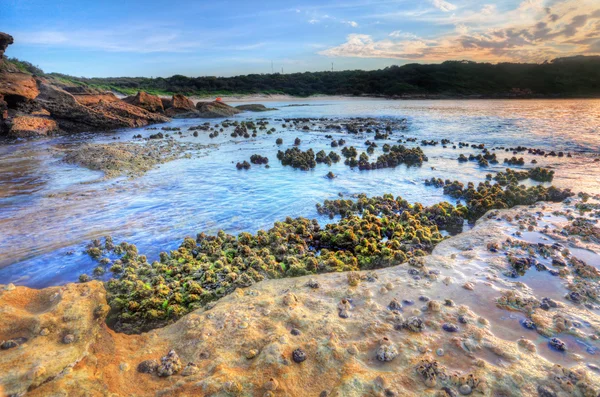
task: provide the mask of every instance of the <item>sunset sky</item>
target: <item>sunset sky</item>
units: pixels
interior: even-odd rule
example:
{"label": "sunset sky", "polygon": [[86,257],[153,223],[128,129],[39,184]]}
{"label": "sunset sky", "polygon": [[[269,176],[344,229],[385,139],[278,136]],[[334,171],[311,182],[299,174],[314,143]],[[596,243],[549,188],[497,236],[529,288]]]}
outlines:
{"label": "sunset sky", "polygon": [[411,62],[428,63],[455,60],[537,62],[562,56],[600,54],[600,0],[507,0],[503,1],[451,0],[415,0],[265,1],[201,1],[181,0],[176,2],[108,0],[92,2],[76,0],[50,1],[3,0],[0,15],[0,30],[15,36],[15,44],[9,48],[6,55],[30,61],[46,71],[54,71],[80,76],[169,76],[174,74],[226,76],[253,73],[271,73],[271,61],[276,72],[293,72],[330,70],[333,62],[334,70],[355,69],[374,69]]}

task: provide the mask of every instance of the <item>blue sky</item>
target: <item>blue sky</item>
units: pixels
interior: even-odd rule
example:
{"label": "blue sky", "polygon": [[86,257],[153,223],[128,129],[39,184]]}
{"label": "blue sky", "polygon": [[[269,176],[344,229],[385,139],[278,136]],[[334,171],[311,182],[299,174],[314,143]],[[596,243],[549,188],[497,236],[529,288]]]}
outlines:
{"label": "blue sky", "polygon": [[80,76],[169,76],[174,74],[227,76],[252,73],[270,73],[272,60],[275,71],[294,72],[326,70],[334,63],[334,69],[376,69],[391,65],[413,62],[430,63],[451,59],[468,59],[480,61],[541,61],[559,56],[600,53],[600,4],[595,0],[506,0],[502,1],[454,0],[436,0],[242,1],[178,1],[171,3],[159,1],[3,0],[0,15],[0,30],[13,35],[16,43],[9,48],[6,55],[30,61],[45,70]]}

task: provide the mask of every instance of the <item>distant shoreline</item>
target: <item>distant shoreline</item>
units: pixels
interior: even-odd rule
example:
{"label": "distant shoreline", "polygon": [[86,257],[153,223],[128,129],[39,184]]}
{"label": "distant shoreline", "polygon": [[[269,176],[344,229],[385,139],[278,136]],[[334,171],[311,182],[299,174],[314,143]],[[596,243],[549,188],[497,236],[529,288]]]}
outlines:
{"label": "distant shoreline", "polygon": [[[367,95],[363,96],[341,95],[315,95],[307,97],[294,96],[283,94],[240,94],[238,95],[190,96],[189,98],[195,103],[205,101],[213,101],[217,98],[221,98],[225,102],[229,103],[268,102],[295,102],[325,100],[396,100],[400,101],[411,100],[557,100],[580,99],[600,99],[600,95],[594,96],[514,96],[507,95],[483,96],[478,95],[466,96],[436,95],[425,95],[387,96],[379,96]],[[170,98],[170,96],[162,95],[159,97]]]}

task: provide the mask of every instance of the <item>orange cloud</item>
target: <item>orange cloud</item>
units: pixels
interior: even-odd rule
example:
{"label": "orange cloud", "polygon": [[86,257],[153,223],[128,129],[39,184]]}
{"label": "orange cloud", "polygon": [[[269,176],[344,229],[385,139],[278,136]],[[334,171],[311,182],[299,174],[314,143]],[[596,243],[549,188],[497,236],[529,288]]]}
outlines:
{"label": "orange cloud", "polygon": [[342,57],[382,58],[433,61],[441,61],[449,59],[466,59],[491,62],[516,61],[524,62],[539,61],[563,56],[600,54],[600,6],[589,0],[566,0],[549,7],[545,5],[543,0],[526,0],[508,15],[498,16],[498,20],[504,19],[491,28],[494,7],[485,6],[479,16],[480,23],[476,24],[478,17],[471,14],[462,19],[459,14],[448,20],[455,23],[456,28],[447,34],[436,38],[426,38],[414,37],[395,40],[399,36],[392,34],[383,40],[374,40],[371,35],[357,34],[348,35],[345,43],[320,52],[323,56]]}

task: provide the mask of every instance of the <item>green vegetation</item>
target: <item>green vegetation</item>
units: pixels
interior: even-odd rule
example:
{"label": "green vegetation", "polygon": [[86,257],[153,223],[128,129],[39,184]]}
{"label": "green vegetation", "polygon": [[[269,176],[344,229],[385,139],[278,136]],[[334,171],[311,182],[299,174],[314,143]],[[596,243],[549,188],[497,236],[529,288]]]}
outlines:
{"label": "green vegetation", "polygon": [[[441,230],[459,232],[466,218],[474,221],[490,209],[533,203],[539,200],[560,201],[571,195],[570,191],[539,186],[528,188],[512,184],[505,188],[499,185],[481,184],[476,188],[471,182],[466,187],[457,181],[448,185],[447,195],[466,200],[466,205],[454,205],[444,202],[428,207],[417,203],[412,205],[400,197],[394,198],[391,194],[369,198],[362,194],[355,200],[333,200],[317,206],[318,213],[333,216],[340,214],[342,218],[322,228],[315,219],[299,218],[276,222],[271,229],[253,234],[244,232],[235,237],[220,230],[214,237],[201,233],[195,238],[186,237],[178,250],[160,254],[160,261],[149,263],[145,255],[140,255],[134,245],[125,243],[115,245],[110,237],[103,242],[96,240],[88,247],[88,254],[100,263],[98,270],[109,269],[115,276],[107,283],[108,301],[112,309],[107,322],[117,330],[126,333],[137,333],[169,324],[193,310],[230,293],[240,287],[245,287],[261,280],[305,275],[317,273],[364,270],[392,266],[429,253],[443,238]],[[89,277],[82,275],[81,282],[88,281]],[[108,257],[118,257],[111,263]],[[104,272],[94,270],[96,276]]]}
{"label": "green vegetation", "polygon": [[143,90],[153,94],[168,95],[175,93],[200,96],[238,94],[271,93],[287,94],[297,96],[308,96],[317,94],[336,95],[369,95],[374,96],[431,95],[503,97],[510,96],[596,96],[600,94],[600,56],[577,56],[566,58],[560,58],[540,64],[501,63],[495,64],[464,61],[447,61],[440,64],[410,64],[371,71],[310,72],[287,74],[255,74],[232,77],[188,77],[180,75],[164,78],[125,77],[105,78],[80,78],[58,74],[51,75],[77,83],[84,83],[96,88],[117,91],[127,95]]}
{"label": "green vegetation", "polygon": [[22,61],[16,58],[4,58],[4,60],[11,64],[15,67],[20,71],[24,73],[32,74],[40,76],[45,76],[43,70],[27,61]]}

